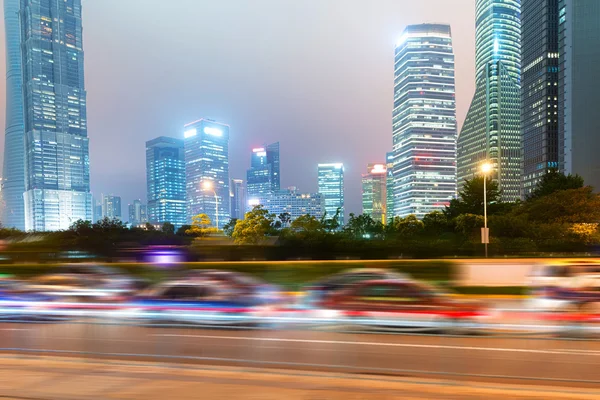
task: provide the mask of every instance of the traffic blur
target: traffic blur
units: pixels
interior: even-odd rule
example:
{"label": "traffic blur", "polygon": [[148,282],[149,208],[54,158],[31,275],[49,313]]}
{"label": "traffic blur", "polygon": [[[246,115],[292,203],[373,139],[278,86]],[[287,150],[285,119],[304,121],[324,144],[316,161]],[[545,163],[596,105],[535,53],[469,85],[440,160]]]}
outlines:
{"label": "traffic blur", "polygon": [[93,318],[129,324],[181,324],[203,327],[225,326],[229,327],[271,329],[323,328],[433,332],[461,334],[499,330],[539,330],[545,332],[566,328],[597,332],[600,319],[600,263],[557,263],[535,265],[529,280],[529,295],[512,300],[509,304],[489,298],[459,295],[447,287],[417,280],[406,274],[383,268],[361,268],[349,269],[303,285],[301,290],[293,292],[245,273],[213,269],[177,270],[167,271],[159,280],[134,277],[118,269],[95,264],[80,264],[64,265],[50,273],[21,279],[5,276],[0,279],[0,318],[3,322],[81,320]]}

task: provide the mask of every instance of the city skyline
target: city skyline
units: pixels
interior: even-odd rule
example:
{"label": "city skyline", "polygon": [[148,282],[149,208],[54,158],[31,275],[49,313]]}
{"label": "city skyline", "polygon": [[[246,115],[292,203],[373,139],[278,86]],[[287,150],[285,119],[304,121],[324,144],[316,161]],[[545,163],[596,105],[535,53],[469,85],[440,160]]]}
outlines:
{"label": "city skyline", "polygon": [[[116,24],[129,20],[128,25],[141,29],[130,41],[137,44],[146,28],[134,11],[136,2],[85,2],[83,10],[85,38],[92,192],[96,195],[113,192],[121,194],[124,199],[146,198],[144,142],[161,135],[181,138],[179,126],[202,115],[230,123],[232,133],[231,178],[242,178],[249,162],[248,148],[280,140],[282,147],[282,187],[298,186],[309,192],[317,191],[314,165],[321,160],[340,160],[346,165],[347,211],[360,212],[360,177],[364,164],[374,159],[382,159],[390,143],[391,53],[395,42],[407,24],[434,21],[450,22],[466,56],[458,57],[463,66],[464,98],[470,97],[472,51],[472,4],[465,4],[464,9],[452,16],[453,8],[444,1],[436,1],[406,9],[402,2],[381,2],[382,9],[373,17],[384,24],[373,29],[359,25],[363,7],[359,2],[343,2],[350,7],[351,20],[358,22],[350,24],[330,13],[330,6],[320,5],[288,6],[316,22],[318,29],[305,39],[299,27],[282,41],[276,40],[268,59],[282,62],[274,76],[264,76],[269,67],[259,53],[268,50],[259,45],[257,56],[248,66],[255,72],[237,76],[228,68],[211,68],[211,74],[198,74],[216,82],[234,79],[235,84],[241,84],[242,97],[234,95],[231,88],[220,84],[206,84],[183,63],[168,63],[172,50],[165,49],[165,43],[159,39],[150,53],[136,46],[136,61],[126,54],[131,51],[119,39],[127,28],[121,26],[114,32],[105,32],[101,21],[94,15],[102,15],[118,5],[120,10]],[[300,46],[298,55],[304,59],[321,54],[323,47],[311,47],[318,32],[328,35],[334,29],[333,42],[324,47],[330,52],[320,70],[303,63],[292,69],[284,68],[291,62],[295,63],[283,43],[291,39]],[[224,60],[213,52],[227,46],[227,40],[201,34],[188,42],[222,65]],[[273,17],[268,17],[268,27],[247,40],[264,41],[263,32],[279,28],[275,21],[291,15],[287,5],[273,2],[259,2],[254,8],[265,10],[273,5]],[[370,59],[374,66],[367,74],[361,66],[346,68],[334,79],[329,78],[332,71],[341,71],[338,66],[357,56]],[[283,91],[269,83],[290,72],[296,74],[303,68],[299,81]],[[158,73],[163,77],[156,85],[162,96],[144,98],[135,93],[146,93],[147,85],[139,86]],[[324,107],[337,97],[343,114],[349,109],[362,118],[350,126],[344,122],[337,107]],[[210,6],[208,12],[215,14],[231,11],[233,2],[226,2],[218,6]],[[366,129],[371,130],[373,140],[365,146],[357,140]],[[248,96],[258,89],[266,91],[263,101],[251,102]],[[325,93],[324,103],[308,104],[318,89]],[[237,12],[232,17],[236,21],[247,16],[245,6],[236,5]],[[194,10],[209,3],[181,1],[182,6]],[[343,81],[348,79],[359,82],[359,86],[349,92]],[[337,144],[337,132],[343,132],[350,139]],[[144,18],[156,15],[150,7],[143,7]],[[186,86],[169,75],[187,76]],[[291,119],[301,121],[306,114],[314,117],[299,124],[290,124]],[[144,64],[146,72],[138,73],[137,64]],[[201,87],[206,96],[197,96],[194,91]],[[351,42],[356,49],[344,56]],[[150,61],[164,50],[158,61]],[[168,76],[162,76],[161,71],[172,71]],[[324,144],[313,150],[314,142]],[[254,13],[250,20],[261,18]],[[175,49],[185,44],[174,43]]]}

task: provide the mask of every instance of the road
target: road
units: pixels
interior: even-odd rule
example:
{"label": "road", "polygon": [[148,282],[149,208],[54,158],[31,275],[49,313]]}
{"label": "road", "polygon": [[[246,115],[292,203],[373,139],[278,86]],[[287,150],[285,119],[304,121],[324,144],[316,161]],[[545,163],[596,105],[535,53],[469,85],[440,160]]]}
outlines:
{"label": "road", "polygon": [[204,329],[195,327],[150,327],[100,323],[83,323],[65,322],[48,324],[0,324],[0,340],[2,351],[14,353],[16,349],[29,349],[41,354],[151,361],[161,361],[228,366],[240,366],[385,375],[460,379],[504,383],[529,383],[581,387],[600,387],[600,340],[580,340],[525,336],[485,336],[451,337],[439,335],[425,335],[366,333],[349,333],[313,330]]}

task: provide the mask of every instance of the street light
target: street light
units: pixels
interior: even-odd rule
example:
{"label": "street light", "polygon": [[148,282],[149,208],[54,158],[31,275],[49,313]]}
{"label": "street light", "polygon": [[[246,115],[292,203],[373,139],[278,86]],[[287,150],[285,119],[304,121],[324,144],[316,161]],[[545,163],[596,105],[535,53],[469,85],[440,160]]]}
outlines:
{"label": "street light", "polygon": [[480,170],[483,175],[483,179],[484,183],[483,187],[484,197],[484,227],[482,231],[482,241],[485,247],[485,256],[487,259],[488,255],[489,231],[487,225],[487,190],[486,186],[488,174],[493,170],[493,165],[486,161],[480,166]]}
{"label": "street light", "polygon": [[204,190],[211,191],[213,192],[215,199],[215,217],[217,231],[219,229],[219,225],[218,206],[218,197],[215,190],[214,191],[213,185],[211,181],[206,180],[202,183],[202,187]]}

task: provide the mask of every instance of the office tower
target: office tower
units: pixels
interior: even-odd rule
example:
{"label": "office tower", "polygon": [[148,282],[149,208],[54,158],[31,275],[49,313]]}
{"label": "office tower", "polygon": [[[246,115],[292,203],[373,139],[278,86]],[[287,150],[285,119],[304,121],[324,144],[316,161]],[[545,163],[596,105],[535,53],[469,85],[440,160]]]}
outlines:
{"label": "office tower", "polygon": [[344,168],[342,163],[327,163],[325,164],[318,164],[318,192],[323,195],[325,204],[325,211],[327,215],[327,218],[332,218],[336,213],[339,208],[340,212],[338,221],[342,227],[345,223],[344,208]]}
{"label": "office tower", "polygon": [[102,204],[102,208],[103,218],[113,219],[117,219],[122,220],[121,205],[121,197],[112,195],[103,195]]}
{"label": "office tower", "polygon": [[385,164],[381,163],[378,164],[372,163],[367,165],[367,173],[362,175],[362,213],[371,216],[371,218],[377,222],[386,223],[386,216],[387,190],[386,185],[387,169]]}
{"label": "office tower", "polygon": [[386,177],[386,221],[383,223],[387,223],[390,219],[394,217],[394,194],[393,190],[394,186],[393,167],[393,152],[387,152],[386,155],[386,168],[387,172]]}
{"label": "office tower", "polygon": [[280,179],[279,142],[252,149],[251,162],[251,167],[247,171],[247,190],[248,198],[254,198],[263,194],[280,190]]}
{"label": "office tower", "polygon": [[99,199],[94,197],[93,200],[93,222],[95,223],[103,219],[103,194]]}
{"label": "office tower", "polygon": [[558,156],[559,152],[558,133],[559,120],[558,115],[558,62],[559,58],[558,41],[558,0],[521,0],[521,23],[522,27],[521,46],[522,65],[521,96],[521,126],[523,138],[523,187],[522,194],[525,198],[536,186],[544,174],[553,169],[558,169]]}
{"label": "office tower", "polygon": [[6,107],[4,161],[2,185],[2,210],[1,221],[4,226],[25,230],[24,204],[23,195],[25,191],[25,167],[24,132],[23,99],[23,78],[21,44],[21,29],[19,20],[20,0],[4,0],[5,39],[6,57]]}
{"label": "office tower", "polygon": [[202,119],[185,125],[184,132],[186,170],[187,218],[190,223],[193,216],[203,213],[208,215],[213,225],[221,228],[230,220],[229,162],[228,158],[229,126],[209,119]]}
{"label": "office tower", "polygon": [[324,196],[320,193],[301,193],[295,188],[290,188],[286,190],[281,190],[269,193],[262,194],[254,198],[249,200],[251,208],[257,205],[261,205],[270,213],[275,214],[276,218],[281,214],[288,213],[292,221],[297,218],[303,215],[310,215],[318,218],[322,217],[325,211],[325,201]]}
{"label": "office tower", "polygon": [[148,222],[159,225],[169,221],[177,228],[187,223],[186,212],[186,186],[184,140],[162,136],[146,142],[146,166]]}
{"label": "office tower", "polygon": [[[82,40],[81,0],[58,1],[36,0],[21,0],[19,11],[20,33],[22,101],[24,125],[24,152],[14,149],[7,149],[24,158],[25,184],[24,201],[25,229],[32,231],[50,231],[68,228],[72,222],[79,220],[92,220],[92,196],[90,192],[86,104],[86,94],[84,82],[84,56]],[[13,82],[9,96],[19,96]],[[14,41],[13,30],[15,21],[11,21],[11,34],[9,40]],[[16,135],[10,146],[21,144]],[[9,47],[9,51],[17,51],[13,41]],[[21,168],[15,165],[9,175]],[[10,60],[17,55],[11,54]],[[15,125],[20,128],[20,122]]]}
{"label": "office tower", "polygon": [[244,181],[240,179],[232,179],[230,188],[231,210],[231,219],[243,219],[247,208],[246,196],[244,184]]}
{"label": "office tower", "polygon": [[600,65],[600,0],[559,0],[559,26],[558,30],[559,50],[559,114],[559,142],[561,149],[559,153],[559,164],[565,173],[578,174],[584,178],[585,183],[594,187],[596,191],[600,191],[600,159],[598,155],[600,147],[600,121],[598,117],[600,89],[600,81],[598,77],[598,69]]}
{"label": "office tower", "polygon": [[147,215],[147,206],[141,203],[140,199],[132,201],[134,202],[128,206],[129,212],[129,217],[128,222],[133,226],[138,226],[144,224],[148,222]]}
{"label": "office tower", "polygon": [[520,68],[520,39],[521,35],[520,18],[520,0],[476,0],[476,86],[475,93],[457,141],[457,172],[458,190],[462,190],[464,182],[479,175],[481,165],[486,161],[493,165],[492,179],[498,183],[502,201],[514,201],[520,198],[522,163],[521,111]]}
{"label": "office tower", "polygon": [[443,209],[456,194],[456,138],[457,134],[456,119],[454,58],[450,26],[437,24],[424,24],[420,25],[410,25],[406,28],[395,49],[394,105],[393,110],[393,139],[394,215],[403,217],[413,214],[420,218],[433,211]]}

